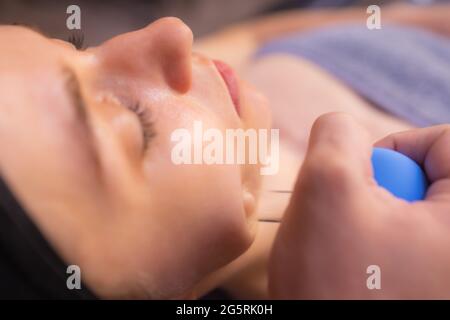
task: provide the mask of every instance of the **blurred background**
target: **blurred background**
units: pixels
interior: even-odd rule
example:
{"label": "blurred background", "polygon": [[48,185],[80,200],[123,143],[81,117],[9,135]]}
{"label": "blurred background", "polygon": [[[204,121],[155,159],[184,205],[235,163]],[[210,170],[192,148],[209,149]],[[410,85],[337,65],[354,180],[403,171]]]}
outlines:
{"label": "blurred background", "polygon": [[380,4],[398,2],[408,2],[423,5],[439,2],[445,2],[450,0],[291,0],[135,0],[105,0],[101,1],[85,0],[72,1],[62,0],[0,0],[0,24],[20,23],[36,27],[49,36],[62,39],[67,39],[71,33],[66,27],[66,10],[69,5],[76,4],[81,8],[81,20],[86,46],[96,45],[117,34],[140,28],[157,19],[164,16],[176,16],[184,20],[192,29],[196,37],[204,36],[230,24],[284,9],[303,8],[339,7],[351,5],[367,6],[371,4]]}

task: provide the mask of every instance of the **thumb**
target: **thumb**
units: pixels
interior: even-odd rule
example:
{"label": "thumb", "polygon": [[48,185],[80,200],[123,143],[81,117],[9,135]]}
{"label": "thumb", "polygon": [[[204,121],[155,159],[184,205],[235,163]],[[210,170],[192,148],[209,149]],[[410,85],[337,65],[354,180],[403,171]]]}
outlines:
{"label": "thumb", "polygon": [[[321,262],[329,260],[336,255],[331,251],[325,256],[316,256],[325,246],[332,245],[338,240],[348,244],[361,233],[359,226],[361,221],[367,222],[367,214],[360,215],[372,206],[367,202],[372,200],[370,190],[371,184],[375,185],[372,176],[371,158],[372,148],[368,132],[350,116],[342,113],[330,113],[319,117],[312,126],[308,148],[289,204],[283,216],[272,251],[270,266],[269,287],[273,295],[281,297],[303,296],[310,290],[317,292],[315,288],[307,287],[305,282],[314,283],[310,275],[319,274],[323,269]],[[308,256],[301,253],[310,252]],[[314,265],[314,271],[310,269]]]}
{"label": "thumb", "polygon": [[318,118],[313,125],[310,136],[308,148],[296,187],[306,188],[315,194],[321,194],[329,201],[335,199],[351,199],[368,190],[368,186],[376,184],[373,178],[371,162],[372,146],[368,133],[362,126],[358,124],[352,116],[342,113],[328,113]]}
{"label": "thumb", "polygon": [[423,167],[431,184],[427,192],[426,200],[432,202],[442,202],[446,207],[447,213],[450,202],[450,125],[444,124],[435,126],[410,130],[398,133],[392,134],[376,143],[376,146],[394,149],[406,155],[415,161]]}

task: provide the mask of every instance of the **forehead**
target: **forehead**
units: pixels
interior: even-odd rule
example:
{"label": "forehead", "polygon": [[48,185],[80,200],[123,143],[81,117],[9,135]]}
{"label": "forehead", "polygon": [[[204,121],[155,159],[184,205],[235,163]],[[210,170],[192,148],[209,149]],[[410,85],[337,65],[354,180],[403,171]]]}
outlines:
{"label": "forehead", "polygon": [[45,82],[46,79],[60,73],[62,57],[64,57],[63,50],[51,40],[45,37],[39,33],[28,28],[16,26],[0,26],[0,80],[2,83],[6,82],[27,81],[31,80],[35,82],[40,81]]}
{"label": "forehead", "polygon": [[61,92],[63,92],[63,81],[61,81],[62,67],[61,58],[63,55],[57,45],[53,44],[51,40],[34,31],[23,27],[9,26],[0,26],[0,106],[4,111],[9,109],[7,107],[14,107],[14,110],[21,109],[28,109],[30,111],[29,105],[36,106],[31,109],[38,109],[41,104],[44,109],[52,105],[47,102],[51,101],[60,104],[61,96]]}
{"label": "forehead", "polygon": [[37,68],[42,67],[42,65],[46,65],[47,67],[56,61],[60,50],[57,50],[57,46],[49,39],[38,33],[28,28],[16,26],[0,26],[0,71],[13,70],[19,71],[24,69]]}

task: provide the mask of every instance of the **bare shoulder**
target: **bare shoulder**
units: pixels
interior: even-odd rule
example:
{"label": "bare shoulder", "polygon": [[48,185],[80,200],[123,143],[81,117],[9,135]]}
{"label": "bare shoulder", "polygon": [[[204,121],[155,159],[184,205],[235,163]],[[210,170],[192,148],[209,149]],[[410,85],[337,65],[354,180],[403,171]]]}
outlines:
{"label": "bare shoulder", "polygon": [[375,140],[389,133],[404,130],[411,127],[403,121],[382,111],[361,97],[339,80],[320,67],[304,59],[285,54],[276,54],[258,60],[248,65],[243,76],[268,97],[273,113],[274,125],[279,127],[299,146],[306,146],[310,129],[315,120],[322,114],[330,112],[346,112],[357,118],[370,132]]}

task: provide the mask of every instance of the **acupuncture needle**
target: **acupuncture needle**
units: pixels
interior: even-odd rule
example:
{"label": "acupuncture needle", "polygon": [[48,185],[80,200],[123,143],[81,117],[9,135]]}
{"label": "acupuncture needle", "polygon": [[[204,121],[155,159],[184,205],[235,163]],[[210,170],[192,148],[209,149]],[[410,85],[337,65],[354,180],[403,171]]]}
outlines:
{"label": "acupuncture needle", "polygon": [[[270,219],[260,218],[262,219],[258,219],[258,222],[275,223],[279,223],[282,221],[280,220],[274,219]],[[290,194],[293,192],[290,190],[268,190],[268,192],[283,194]]]}
{"label": "acupuncture needle", "polygon": [[282,220],[268,219],[258,219],[258,222],[271,223],[280,223],[281,221]]}
{"label": "acupuncture needle", "polygon": [[290,190],[268,190],[269,192],[276,193],[292,193],[292,191]]}

